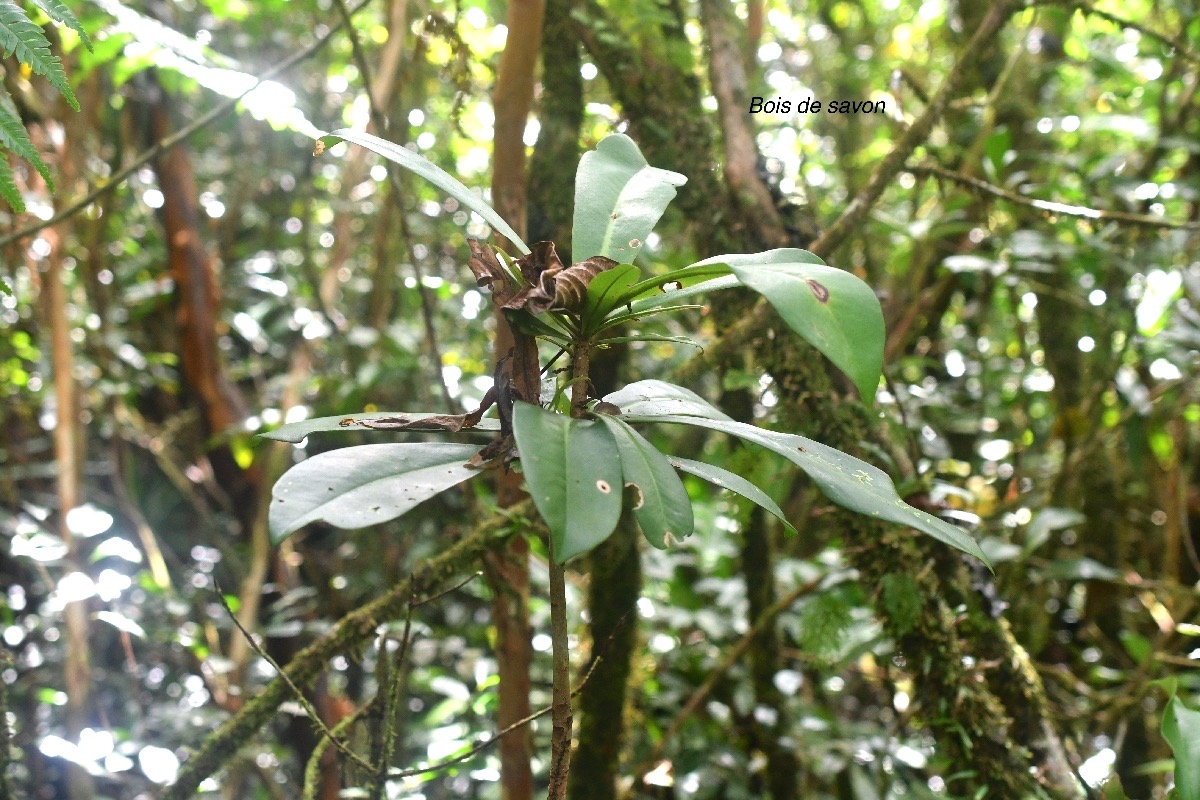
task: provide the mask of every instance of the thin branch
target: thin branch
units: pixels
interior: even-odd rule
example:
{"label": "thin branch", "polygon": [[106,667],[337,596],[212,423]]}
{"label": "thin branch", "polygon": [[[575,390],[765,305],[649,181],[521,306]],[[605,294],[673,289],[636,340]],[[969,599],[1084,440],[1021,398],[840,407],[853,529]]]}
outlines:
{"label": "thin branch", "polygon": [[929,164],[905,168],[907,172],[920,176],[932,176],[951,181],[988,195],[1049,214],[1058,214],[1072,217],[1175,230],[1191,230],[1200,231],[1200,221],[1179,221],[1156,216],[1099,209],[1032,198],[1018,194],[979,179],[935,165]]}
{"label": "thin branch", "polygon": [[[369,777],[368,797],[372,800],[382,800],[385,794],[389,768],[394,752],[396,734],[395,710],[399,701],[401,680],[411,638],[411,627],[415,596],[410,594],[399,649],[393,664],[388,657],[388,636],[382,637],[379,644],[376,674],[377,678],[377,696],[382,695],[383,699],[375,719],[371,738],[372,744],[371,761],[375,765]],[[409,581],[411,587],[411,575]]]}
{"label": "thin branch", "polygon": [[230,607],[223,591],[217,586],[217,594],[230,619],[242,634],[255,652],[272,666],[294,694],[297,700],[305,710],[314,726],[344,754],[363,769],[370,770],[370,765],[358,755],[349,749],[343,742],[336,738],[322,720],[318,711],[277,662],[265,651],[237,618],[237,616]]}
{"label": "thin branch", "polygon": [[[339,22],[325,35],[312,44],[262,73],[253,84],[235,97],[226,99],[188,125],[149,148],[104,183],[48,219],[33,224],[18,231],[0,237],[0,248],[57,224],[83,210],[101,196],[122,184],[127,178],[145,164],[188,138],[193,134],[234,109],[243,98],[263,83],[309,57],[325,46],[340,30],[343,24]],[[372,1],[362,0],[350,13],[355,14]]]}
{"label": "thin branch", "polygon": [[427,598],[417,601],[412,602],[411,607],[416,608],[439,600],[447,595],[458,591],[482,575],[482,571],[477,571],[472,574],[455,585]]}
{"label": "thin branch", "polygon": [[305,767],[302,800],[317,800],[317,795],[320,785],[320,762],[331,741],[336,741],[368,713],[372,712],[375,704],[380,698],[376,695],[336,724],[331,732],[332,736],[318,741]]}

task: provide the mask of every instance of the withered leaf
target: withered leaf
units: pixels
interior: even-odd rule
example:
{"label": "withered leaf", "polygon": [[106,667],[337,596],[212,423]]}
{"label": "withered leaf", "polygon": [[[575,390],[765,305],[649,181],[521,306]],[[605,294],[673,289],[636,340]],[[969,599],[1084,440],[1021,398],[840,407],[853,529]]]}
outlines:
{"label": "withered leaf", "polygon": [[438,430],[454,432],[473,427],[478,423],[480,417],[473,413],[462,415],[437,415],[414,419],[402,416],[359,419],[346,418],[339,423],[343,427],[358,425],[375,430]]}
{"label": "withered leaf", "polygon": [[515,459],[515,440],[511,434],[506,434],[492,441],[469,459],[464,466],[475,469],[494,469],[507,464]]}
{"label": "withered leaf", "polygon": [[552,309],[578,313],[584,309],[587,287],[597,274],[618,267],[617,261],[601,256],[595,256],[568,267],[564,266],[557,253],[553,242],[540,242],[532,246],[531,253],[518,261],[523,275],[533,286],[528,295],[526,306],[531,313],[540,313]]}
{"label": "withered leaf", "polygon": [[473,255],[467,263],[475,277],[479,287],[489,290],[493,295],[493,301],[498,305],[508,308],[522,308],[525,303],[525,298],[531,287],[517,285],[501,265],[493,249],[488,245],[482,244],[475,240],[468,240]]}
{"label": "withered leaf", "polygon": [[472,256],[468,264],[480,287],[491,291],[496,304],[507,309],[525,309],[536,314],[551,310],[557,310],[578,313],[584,309],[587,287],[597,274],[618,267],[617,261],[601,256],[595,256],[567,268],[557,254],[554,242],[546,241],[533,244],[530,253],[514,262],[527,284],[520,287],[505,271],[490,246],[469,240]]}

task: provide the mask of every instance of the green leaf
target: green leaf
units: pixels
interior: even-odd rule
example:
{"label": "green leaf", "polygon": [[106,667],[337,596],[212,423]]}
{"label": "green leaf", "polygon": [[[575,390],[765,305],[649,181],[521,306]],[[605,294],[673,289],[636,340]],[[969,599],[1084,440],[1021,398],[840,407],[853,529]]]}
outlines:
{"label": "green leaf", "polygon": [[601,254],[622,264],[631,264],[676,192],[675,187],[685,184],[687,178],[677,173],[649,166],[634,141],[624,134],[613,134],[604,138],[594,150],[583,155],[577,171],[572,246],[572,255],[576,262]]}
{"label": "green leaf", "polygon": [[635,430],[618,418],[605,414],[597,414],[597,418],[605,425],[615,441],[619,453],[624,486],[635,486],[638,496],[633,507],[634,515],[646,539],[656,548],[663,549],[691,535],[694,529],[693,511],[690,499],[678,475],[667,458]]}
{"label": "green leaf", "polygon": [[79,111],[80,107],[68,81],[61,61],[50,52],[50,44],[41,28],[34,24],[14,0],[0,0],[0,47],[5,58],[15,53],[20,62],[28,66],[37,74],[44,75],[62,94],[73,109]]}
{"label": "green leaf", "polygon": [[510,241],[525,255],[531,250],[502,217],[485,201],[455,178],[422,156],[406,148],[364,132],[347,129],[339,129],[323,136],[320,141],[330,144],[338,139],[360,145],[392,161],[426,179],[480,215],[492,228]]}
{"label": "green leaf", "polygon": [[703,281],[689,285],[685,285],[678,289],[673,289],[648,296],[644,296],[640,299],[633,301],[630,305],[631,316],[636,317],[648,311],[662,307],[696,295],[735,287],[741,284],[735,276],[725,274],[725,276]]}
{"label": "green leaf", "polygon": [[690,338],[683,336],[674,336],[655,334],[635,334],[626,336],[620,336],[602,339],[596,342],[597,347],[627,342],[659,342],[686,345],[702,350],[702,346]]}
{"label": "green leaf", "polygon": [[1074,509],[1050,506],[1041,510],[1034,515],[1026,530],[1023,554],[1028,555],[1050,539],[1051,534],[1055,531],[1080,525],[1086,522],[1086,517],[1080,512]]}
{"label": "green leaf", "polygon": [[760,507],[780,520],[793,535],[797,530],[786,518],[781,508],[761,489],[749,481],[736,474],[715,465],[674,456],[668,456],[668,461],[677,468],[701,478],[721,487],[732,491]]}
{"label": "green leaf", "polygon": [[990,565],[978,544],[964,531],[905,503],[898,495],[889,476],[871,464],[803,436],[775,432],[731,420],[698,396],[685,389],[659,381],[639,381],[603,398],[619,406],[626,421],[681,423],[721,431],[760,445],[783,456],[806,472],[829,499],[850,510],[917,529]]}
{"label": "green leaf", "polygon": [[650,379],[636,382],[606,396],[604,400],[614,404],[621,408],[623,416],[635,415],[649,417],[663,417],[684,415],[731,421],[732,419],[714,407],[697,394],[685,388],[662,381]]}
{"label": "green leaf", "polygon": [[637,267],[627,264],[597,274],[588,284],[583,313],[581,317],[581,327],[585,334],[596,329],[608,313],[621,304],[621,299],[628,287],[634,284],[640,273]]}
{"label": "green leaf", "polygon": [[[378,411],[317,418],[282,425],[272,430],[258,434],[263,438],[294,443],[302,442],[310,433],[335,431],[346,432],[361,432],[368,429],[358,425],[343,424],[347,420],[359,420],[395,417],[404,417],[412,421],[442,415],[436,412],[396,412]],[[483,418],[475,427],[466,430],[493,431],[500,431],[499,420],[492,418]],[[429,430],[441,430],[432,426]]]}
{"label": "green leaf", "polygon": [[555,312],[547,312],[540,314],[534,314],[524,309],[503,309],[509,323],[527,335],[544,337],[565,347],[575,334],[566,327],[565,321]]}
{"label": "green leaf", "polygon": [[1082,557],[1075,559],[1061,559],[1052,561],[1044,567],[1041,573],[1043,578],[1047,580],[1082,581],[1087,580],[1116,580],[1121,577],[1119,571],[1090,558]]}
{"label": "green leaf", "polygon": [[895,632],[901,636],[907,634],[916,624],[919,618],[922,602],[919,586],[911,574],[904,573],[884,575],[881,585],[881,594],[882,604],[888,615]]}
{"label": "green leaf", "polygon": [[707,264],[699,266],[694,265],[670,271],[666,274],[653,277],[640,281],[629,288],[621,300],[624,304],[640,298],[655,296],[663,292],[689,287],[710,279],[731,275],[730,269],[723,264]]}
{"label": "green leaf", "polygon": [[1179,800],[1200,800],[1200,711],[1194,710],[1185,705],[1173,692],[1164,714],[1161,727],[1161,732],[1173,751],[1175,762],[1175,785]]}
{"label": "green leaf", "polygon": [[15,180],[7,159],[0,154],[0,195],[10,206],[15,212],[24,212],[26,208],[20,193],[16,185]]}
{"label": "green leaf", "polygon": [[620,517],[622,502],[621,466],[617,446],[608,430],[599,422],[575,419],[545,410],[535,405],[518,401],[513,408],[513,431],[518,446],[522,468],[533,500],[551,533],[555,556],[559,563],[592,549],[611,535]]}
{"label": "green leaf", "polygon": [[851,613],[852,607],[840,591],[833,589],[819,594],[804,605],[801,610],[798,621],[799,633],[799,645],[802,651],[826,663],[836,656],[846,632],[853,620]]}
{"label": "green leaf", "polygon": [[86,31],[68,7],[59,0],[30,0],[33,4],[40,8],[49,18],[67,26],[79,35],[82,42],[88,50],[92,50],[92,43]]}
{"label": "green leaf", "polygon": [[359,528],[391,520],[405,513],[421,502],[469,478],[479,475],[480,471],[462,465],[480,449],[473,445],[423,442],[376,444],[345,448],[316,455],[291,468],[274,486],[269,514],[269,527],[273,540],[277,542],[307,524],[320,520],[341,528]]}
{"label": "green leaf", "polygon": [[32,163],[52,192],[54,187],[48,168],[31,142],[12,100],[4,88],[0,85],[0,147],[7,148]]}
{"label": "green leaf", "polygon": [[0,292],[6,293],[10,295],[14,294],[12,287],[2,278],[0,278]]}
{"label": "green leaf", "polygon": [[632,313],[625,311],[615,313],[606,318],[598,332],[602,332],[627,322],[638,322],[647,317],[671,313],[682,310],[703,308],[703,305],[691,304],[683,304],[675,306],[664,306],[639,313]]}
{"label": "green leaf", "polygon": [[865,403],[872,404],[882,368],[885,333],[881,306],[872,289],[851,273],[825,265],[818,257],[804,250],[786,248],[748,255],[723,255],[697,262],[695,266],[715,264],[726,264],[742,284],[762,294],[792,329],[815,347],[853,380]]}

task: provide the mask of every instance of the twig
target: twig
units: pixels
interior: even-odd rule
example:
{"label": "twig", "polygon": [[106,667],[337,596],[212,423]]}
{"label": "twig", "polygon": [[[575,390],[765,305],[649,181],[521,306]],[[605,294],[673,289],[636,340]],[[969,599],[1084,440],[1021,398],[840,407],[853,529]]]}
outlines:
{"label": "twig", "polygon": [[316,745],[305,767],[302,800],[317,800],[317,794],[320,783],[320,762],[331,741],[335,741],[368,713],[372,711],[375,704],[379,699],[377,694],[360,707],[337,723],[332,730],[332,737],[322,738]]}
{"label": "twig", "polygon": [[[13,796],[10,790],[7,775],[10,759],[11,749],[11,732],[7,718],[8,708],[7,682],[0,678],[0,800],[10,800]],[[0,669],[7,669],[13,666],[13,658],[8,649],[0,650]]]}
{"label": "twig", "polygon": [[481,571],[477,571],[455,585],[427,598],[410,603],[412,608],[416,608],[436,601],[444,597],[461,589],[483,574]]}
{"label": "twig", "polygon": [[1172,220],[1156,216],[1098,209],[1032,198],[1012,192],[982,180],[935,165],[925,165],[908,167],[904,170],[918,176],[932,176],[955,182],[977,191],[1020,205],[1032,208],[1048,214],[1060,214],[1065,216],[1176,230],[1200,230],[1200,222]]}
{"label": "twig", "polygon": [[551,630],[553,669],[552,701],[553,719],[551,742],[551,759],[547,800],[565,800],[570,764],[573,716],[571,702],[569,667],[569,649],[566,617],[565,568],[557,559],[552,534],[549,538],[549,589],[551,612]]}
{"label": "twig", "polygon": [[[117,187],[142,166],[230,111],[247,95],[263,83],[309,57],[326,45],[341,28],[343,23],[339,22],[325,35],[312,44],[262,73],[252,85],[235,97],[226,99],[190,124],[146,150],[107,181],[48,219],[33,224],[18,231],[0,237],[0,248],[59,223],[84,209],[99,197]],[[350,13],[355,14],[372,1],[362,0]]]}
{"label": "twig", "polygon": [[291,690],[308,715],[314,726],[344,754],[363,769],[370,770],[370,765],[358,755],[349,749],[343,742],[336,738],[322,720],[318,711],[277,662],[263,649],[239,620],[229,605],[222,590],[216,585],[217,595],[228,614],[230,619],[243,635],[255,652],[272,666]]}
{"label": "twig", "polygon": [[396,736],[395,713],[399,700],[402,673],[411,638],[411,627],[414,599],[411,595],[406,612],[400,646],[393,664],[387,658],[387,636],[380,641],[378,668],[377,692],[385,697],[378,716],[379,724],[374,737],[376,742],[373,760],[375,768],[369,793],[371,800],[380,800],[384,797],[390,766],[394,753]]}

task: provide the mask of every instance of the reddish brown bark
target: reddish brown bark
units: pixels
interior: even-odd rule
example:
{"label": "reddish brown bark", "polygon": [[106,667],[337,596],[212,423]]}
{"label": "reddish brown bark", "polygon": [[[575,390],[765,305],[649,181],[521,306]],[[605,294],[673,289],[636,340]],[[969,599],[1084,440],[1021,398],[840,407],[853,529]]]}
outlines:
{"label": "reddish brown bark", "polygon": [[[492,192],[496,210],[522,236],[526,227],[526,162],[523,135],[532,103],[535,69],[544,15],[544,0],[515,0],[509,4],[506,22],[509,34],[501,60],[494,94],[495,124]],[[532,660],[531,631],[528,615],[529,581],[528,542],[521,537],[514,537],[509,544],[485,556],[486,573],[494,594],[493,617],[497,635],[496,651],[500,678],[498,724],[501,729],[531,714],[529,667]],[[536,402],[539,392],[537,346],[532,338],[513,333],[499,308],[496,309],[497,332],[494,353],[497,363],[511,352],[514,358],[505,364],[517,391],[523,399]],[[533,777],[530,763],[531,737],[527,727],[500,740],[501,795],[504,800],[526,800],[533,797]],[[497,479],[497,499],[501,506],[510,506],[523,499],[520,476],[502,469]]]}
{"label": "reddish brown bark", "polygon": [[[164,199],[160,214],[166,235],[170,272],[175,282],[178,301],[177,320],[180,337],[180,361],[185,384],[197,393],[207,431],[211,434],[221,433],[246,417],[245,403],[227,376],[219,356],[217,329],[219,292],[210,257],[204,248],[200,230],[200,215],[194,176],[187,150],[180,144],[154,161],[159,187]],[[151,137],[156,141],[167,137],[173,131],[165,92],[151,108]]]}

